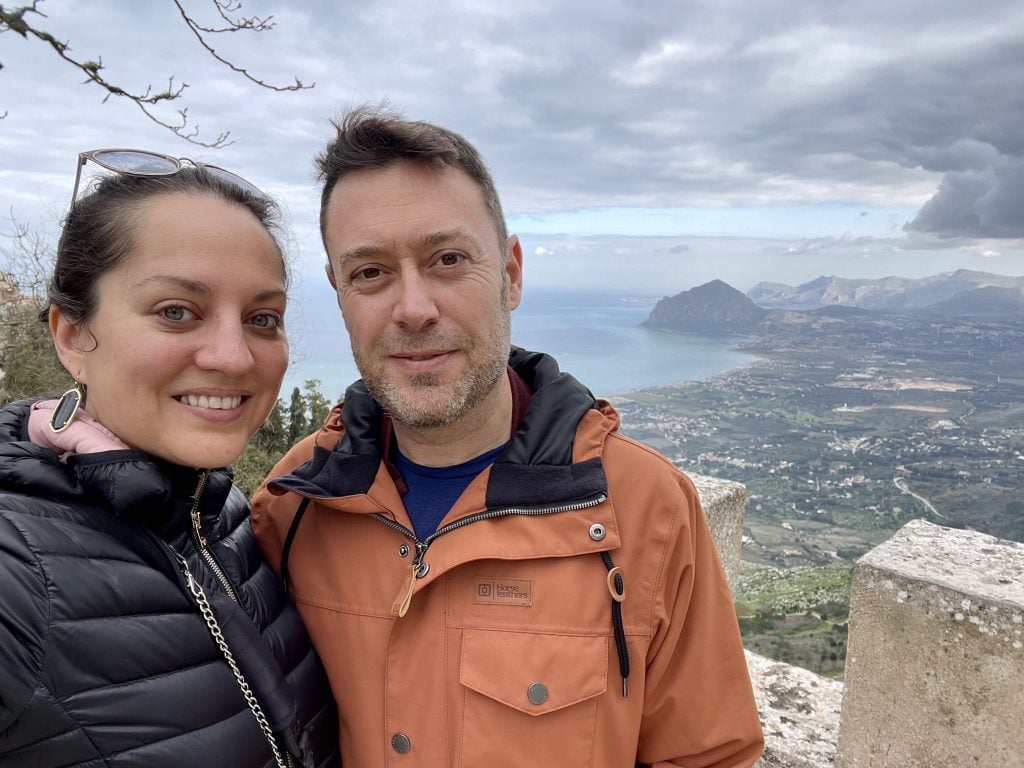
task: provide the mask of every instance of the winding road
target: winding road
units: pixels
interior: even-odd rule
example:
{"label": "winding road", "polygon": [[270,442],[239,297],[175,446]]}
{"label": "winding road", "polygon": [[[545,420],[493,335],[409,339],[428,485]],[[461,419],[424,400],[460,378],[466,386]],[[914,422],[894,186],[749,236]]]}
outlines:
{"label": "winding road", "polygon": [[[920,501],[931,513],[940,518],[951,522],[955,522],[950,518],[940,513],[928,499],[910,490],[906,483],[905,477],[895,477],[893,481],[897,488],[903,493],[910,495]],[[897,468],[905,472],[903,467]]]}

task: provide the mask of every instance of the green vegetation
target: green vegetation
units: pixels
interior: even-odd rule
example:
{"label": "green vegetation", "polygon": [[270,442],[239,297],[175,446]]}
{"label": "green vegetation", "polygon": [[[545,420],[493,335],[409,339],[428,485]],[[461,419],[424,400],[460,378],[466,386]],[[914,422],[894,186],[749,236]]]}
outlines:
{"label": "green vegetation", "polygon": [[736,609],[746,648],[769,657],[780,659],[830,677],[842,677],[846,650],[850,569],[846,567],[798,567],[785,570],[745,563],[741,571],[737,592]]}
{"label": "green vegetation", "polygon": [[29,299],[0,306],[2,329],[0,337],[0,350],[3,377],[0,381],[0,402],[5,403],[42,394],[59,395],[73,385],[73,381],[60,364],[53,349],[48,327],[38,320],[39,304]]}
{"label": "green vegetation", "polygon": [[46,284],[52,262],[53,246],[49,241],[16,222],[12,222],[11,231],[3,234],[4,241],[0,251],[0,340],[0,367],[2,371],[0,382],[0,402],[5,403],[41,394],[59,395],[74,383],[58,362],[51,342],[48,326],[38,318],[44,303]]}
{"label": "green vegetation", "polygon": [[252,495],[274,466],[294,443],[321,427],[332,407],[322,392],[322,382],[317,379],[304,381],[303,389],[294,388],[288,404],[279,400],[264,425],[250,441],[242,455],[234,466],[235,482],[248,498]]}

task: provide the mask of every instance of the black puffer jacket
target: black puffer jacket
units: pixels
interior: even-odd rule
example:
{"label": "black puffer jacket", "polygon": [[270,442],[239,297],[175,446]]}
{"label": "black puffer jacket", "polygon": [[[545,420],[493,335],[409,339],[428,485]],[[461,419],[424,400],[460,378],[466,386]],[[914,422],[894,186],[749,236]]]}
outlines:
{"label": "black puffer jacket", "polygon": [[226,471],[200,472],[163,463],[139,451],[113,451],[75,457],[63,465],[52,451],[27,441],[28,401],[0,408],[0,764],[3,768],[74,766],[145,766],[149,768],[205,766],[260,768],[274,764],[272,752],[189,592],[175,552],[180,553],[211,602],[238,661],[279,736],[278,742],[302,754],[294,763],[320,767],[338,764],[337,718],[324,674],[300,621],[270,568],[262,560],[248,520],[248,506]]}

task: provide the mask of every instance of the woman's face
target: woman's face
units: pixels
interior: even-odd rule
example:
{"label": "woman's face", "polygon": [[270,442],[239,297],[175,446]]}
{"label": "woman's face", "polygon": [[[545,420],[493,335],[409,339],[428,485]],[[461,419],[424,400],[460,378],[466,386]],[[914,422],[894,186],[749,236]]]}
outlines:
{"label": "woman's face", "polygon": [[174,194],[155,198],[144,206],[135,225],[131,253],[96,282],[96,313],[81,327],[58,321],[55,338],[64,365],[87,389],[86,410],[128,445],[177,464],[194,467],[218,467],[234,462],[275,404],[289,355],[283,324],[286,302],[282,260],[273,240],[255,216],[243,207],[209,195]]}

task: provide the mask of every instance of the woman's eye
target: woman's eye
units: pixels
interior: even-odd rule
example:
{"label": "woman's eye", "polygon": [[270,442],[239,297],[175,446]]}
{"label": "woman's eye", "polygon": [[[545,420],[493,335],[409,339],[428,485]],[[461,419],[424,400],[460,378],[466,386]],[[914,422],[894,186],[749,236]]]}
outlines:
{"label": "woman's eye", "polygon": [[191,313],[186,308],[179,306],[169,306],[161,309],[159,313],[162,318],[174,322],[180,322],[186,320]]}
{"label": "woman's eye", "polygon": [[262,329],[276,329],[281,327],[283,320],[278,315],[271,313],[260,313],[250,318],[250,323],[255,326]]}

